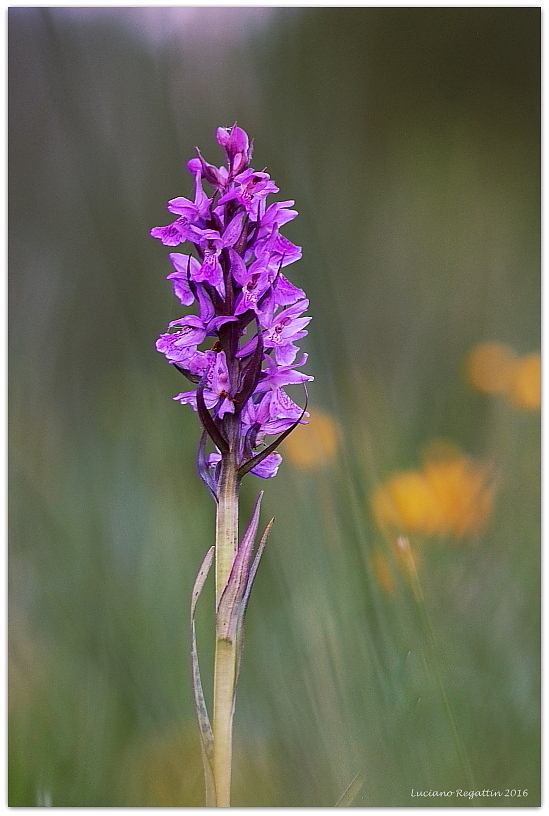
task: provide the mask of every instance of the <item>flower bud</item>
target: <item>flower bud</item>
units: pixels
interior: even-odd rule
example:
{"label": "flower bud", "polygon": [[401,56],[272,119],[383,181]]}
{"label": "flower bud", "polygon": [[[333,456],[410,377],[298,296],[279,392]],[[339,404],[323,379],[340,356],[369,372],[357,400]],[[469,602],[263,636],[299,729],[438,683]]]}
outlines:
{"label": "flower bud", "polygon": [[225,150],[229,159],[232,161],[238,153],[244,154],[247,162],[248,157],[249,145],[248,137],[244,130],[238,127],[236,123],[229,129],[221,127],[217,129],[216,136],[218,142]]}
{"label": "flower bud", "polygon": [[194,176],[199,168],[203,179],[213,186],[220,188],[224,186],[225,180],[221,174],[219,169],[205,161],[201,155],[199,150],[196,147],[198,158],[189,160],[187,163],[187,168]]}

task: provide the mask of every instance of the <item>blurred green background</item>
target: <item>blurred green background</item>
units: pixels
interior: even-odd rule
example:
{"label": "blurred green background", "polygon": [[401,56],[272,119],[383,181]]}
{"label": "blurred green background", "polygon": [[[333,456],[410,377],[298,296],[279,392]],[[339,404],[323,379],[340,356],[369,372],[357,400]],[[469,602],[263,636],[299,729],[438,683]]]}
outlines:
{"label": "blurred green background", "polygon": [[[193,192],[185,164],[197,144],[209,161],[221,163],[214,128],[237,121],[255,140],[254,167],[267,168],[280,187],[279,199],[295,198],[300,217],[283,230],[304,252],[289,276],[310,296],[309,364],[311,418],[323,417],[315,436],[287,445],[278,478],[265,482],[248,475],[241,494],[243,521],[258,489],[265,488],[263,518],[277,517],[252,594],[235,719],[234,806],[333,806],[354,777],[353,806],[440,805],[440,800],[412,798],[411,790],[528,790],[523,798],[444,799],[446,806],[540,805],[539,656],[539,416],[533,383],[516,380],[516,362],[540,349],[540,8],[9,8],[10,593],[9,802],[13,806],[201,806],[203,793],[189,669],[189,601],[196,570],[214,535],[214,504],[195,472],[197,415],[171,400],[184,384],[154,348],[155,337],[182,312],[165,277],[171,269],[165,248],[147,235],[152,226],[167,223],[166,200]],[[372,493],[400,473],[420,473],[423,451],[440,439],[469,465],[455,479],[438,472],[437,495],[456,522],[441,522],[422,474],[420,495],[404,493],[391,518],[372,509]],[[493,388],[466,374],[470,351],[487,341],[503,344],[515,362],[513,383]],[[206,694],[211,692],[212,586],[207,586],[198,609],[198,637]]]}

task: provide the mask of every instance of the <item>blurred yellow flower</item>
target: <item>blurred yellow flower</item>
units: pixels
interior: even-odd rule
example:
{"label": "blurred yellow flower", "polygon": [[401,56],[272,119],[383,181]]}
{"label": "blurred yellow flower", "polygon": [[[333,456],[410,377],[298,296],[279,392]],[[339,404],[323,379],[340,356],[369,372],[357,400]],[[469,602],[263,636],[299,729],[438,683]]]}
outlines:
{"label": "blurred yellow flower", "polygon": [[508,390],[516,360],[516,354],[510,347],[496,342],[485,342],[477,345],[470,351],[466,359],[465,367],[467,379],[472,386],[483,393],[492,395],[497,394],[505,394]]}
{"label": "blurred yellow flower", "polygon": [[437,499],[432,487],[422,473],[418,471],[402,471],[394,474],[385,482],[377,487],[372,499],[372,506],[375,517],[381,527],[387,525],[394,528],[430,535],[438,533],[443,525],[443,521]]}
{"label": "blurred yellow flower", "polygon": [[377,523],[383,529],[387,528],[412,534],[447,536],[458,538],[479,533],[491,516],[494,494],[494,486],[485,464],[476,462],[452,446],[440,442],[426,451],[421,469],[394,473],[374,491],[372,498],[372,509]]}
{"label": "blurred yellow flower", "polygon": [[280,447],[281,453],[296,467],[306,469],[314,468],[325,463],[334,457],[340,444],[340,430],[334,419],[327,413],[319,409],[311,409],[307,424],[298,426],[283,442]]}
{"label": "blurred yellow flower", "polygon": [[426,464],[424,470],[427,479],[432,486],[438,502],[439,510],[443,520],[441,532],[459,537],[480,532],[491,513],[493,501],[493,487],[489,485],[488,477],[485,468],[473,463],[467,456],[448,461]]}
{"label": "blurred yellow flower", "polygon": [[518,357],[512,349],[505,345],[495,342],[487,342],[476,345],[467,355],[465,366],[466,377],[469,383],[480,392],[491,395],[500,394],[506,396],[513,407],[529,410],[539,410],[541,400],[541,361],[539,353],[533,353]]}
{"label": "blurred yellow flower", "polygon": [[512,405],[516,407],[528,410],[536,410],[540,408],[541,398],[541,359],[539,353],[532,353],[519,358],[514,367],[513,374],[509,390],[509,399]]}

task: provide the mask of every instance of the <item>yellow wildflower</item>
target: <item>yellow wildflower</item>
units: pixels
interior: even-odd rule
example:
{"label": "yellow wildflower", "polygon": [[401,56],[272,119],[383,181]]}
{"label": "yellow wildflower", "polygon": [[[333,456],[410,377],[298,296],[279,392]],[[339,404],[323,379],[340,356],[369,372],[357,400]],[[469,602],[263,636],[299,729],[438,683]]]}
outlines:
{"label": "yellow wildflower", "polygon": [[424,474],[437,497],[438,508],[443,521],[441,533],[459,537],[480,532],[491,513],[493,498],[493,489],[488,483],[486,470],[467,457],[463,456],[451,460],[426,463],[424,467]]}
{"label": "yellow wildflower", "polygon": [[311,409],[307,424],[298,426],[283,442],[280,447],[281,452],[296,468],[310,469],[322,465],[334,457],[340,444],[340,431],[334,419],[327,413],[319,409]]}
{"label": "yellow wildflower", "polygon": [[436,534],[443,526],[443,521],[436,494],[424,475],[418,471],[402,471],[394,474],[384,483],[379,486],[374,493],[372,500],[373,511],[379,525],[402,529],[412,533],[422,533],[428,535]]}
{"label": "yellow wildflower", "polygon": [[392,475],[373,492],[372,503],[373,513],[379,526],[384,529],[403,531],[409,534],[452,536],[456,538],[479,533],[491,515],[494,493],[493,483],[489,478],[486,466],[471,459],[452,446],[440,443],[429,447],[425,455],[422,467],[418,470],[402,471]]}
{"label": "yellow wildflower", "polygon": [[468,382],[480,392],[492,395],[506,393],[509,387],[516,359],[516,354],[511,348],[503,344],[495,342],[485,342],[477,345],[471,350],[466,359],[465,369]]}
{"label": "yellow wildflower", "polygon": [[518,357],[512,349],[505,345],[495,342],[485,342],[474,347],[467,356],[465,366],[466,378],[472,386],[483,393],[493,395],[500,394],[506,396],[513,407],[528,410],[536,410],[540,408],[541,394],[541,361],[539,353],[533,353]]}
{"label": "yellow wildflower", "polygon": [[541,359],[539,353],[532,353],[519,358],[514,367],[509,390],[509,400],[513,406],[527,410],[536,410],[540,408],[541,398]]}

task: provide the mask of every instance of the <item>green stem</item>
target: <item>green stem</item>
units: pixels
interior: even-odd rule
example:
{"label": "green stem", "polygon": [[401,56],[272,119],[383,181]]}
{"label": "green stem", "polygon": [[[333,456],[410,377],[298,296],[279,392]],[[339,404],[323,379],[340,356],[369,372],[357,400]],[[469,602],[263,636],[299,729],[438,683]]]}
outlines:
{"label": "green stem", "polygon": [[[213,771],[214,775],[217,807],[230,807],[231,768],[232,762],[232,727],[236,673],[236,643],[216,637],[214,673],[213,726]],[[231,451],[223,460],[219,488],[216,527],[216,608],[228,579],[238,540],[238,479],[236,463]]]}

